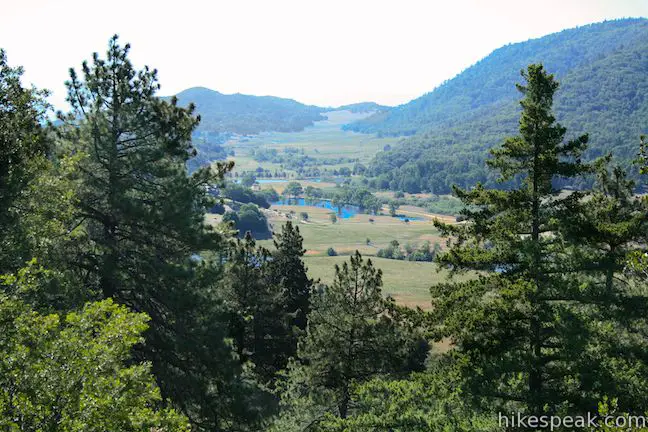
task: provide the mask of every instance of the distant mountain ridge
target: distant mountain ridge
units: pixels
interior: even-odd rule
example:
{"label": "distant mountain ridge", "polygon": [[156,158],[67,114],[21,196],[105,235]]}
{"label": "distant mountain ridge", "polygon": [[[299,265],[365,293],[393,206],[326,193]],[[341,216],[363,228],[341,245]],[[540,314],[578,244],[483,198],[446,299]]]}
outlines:
{"label": "distant mountain ridge", "polygon": [[373,102],[364,102],[346,105],[335,108],[306,105],[291,99],[269,96],[244,95],[239,93],[227,95],[204,87],[193,87],[180,92],[176,96],[180,105],[186,106],[190,103],[195,103],[197,112],[201,115],[201,122],[197,131],[213,135],[233,134],[251,135],[263,132],[295,132],[302,131],[305,127],[312,126],[315,121],[326,120],[325,113],[330,111],[347,110],[356,113],[367,113],[384,111],[390,108]]}
{"label": "distant mountain ridge", "polygon": [[326,108],[302,104],[294,100],[270,96],[259,96],[245,95],[240,93],[228,95],[202,87],[195,87],[183,91],[177,94],[179,104],[185,106],[191,103],[195,103],[197,112],[201,115],[201,122],[198,130],[202,132],[215,133],[257,134],[266,131],[289,132],[300,131],[317,121],[327,119],[321,114]]}
{"label": "distant mountain ridge", "polygon": [[391,109],[391,107],[383,105],[378,104],[374,102],[361,102],[352,104],[340,106],[330,110],[346,110],[355,113],[383,112]]}
{"label": "distant mountain ridge", "polygon": [[413,135],[391,151],[379,153],[370,167],[370,173],[377,177],[380,186],[409,192],[428,191],[448,192],[452,183],[467,185],[477,182],[494,183],[494,178],[483,168],[488,149],[500,143],[504,137],[517,133],[520,94],[516,91],[515,84],[521,82],[519,71],[531,63],[543,63],[548,71],[555,74],[561,85],[557,93],[554,107],[557,119],[567,128],[570,136],[589,132],[591,148],[587,155],[591,158],[611,151],[627,163],[636,154],[639,135],[648,131],[648,19],[624,19],[583,26],[524,42],[504,46],[432,91],[408,103],[345,126],[347,130],[384,135]]}

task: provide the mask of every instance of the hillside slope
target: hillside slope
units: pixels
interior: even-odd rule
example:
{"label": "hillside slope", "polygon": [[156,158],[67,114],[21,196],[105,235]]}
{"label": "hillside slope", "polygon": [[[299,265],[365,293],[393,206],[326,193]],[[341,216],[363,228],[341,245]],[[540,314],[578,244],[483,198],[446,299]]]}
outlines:
{"label": "hillside slope", "polygon": [[648,19],[628,19],[600,23],[564,31],[541,38],[500,48],[456,77],[429,93],[409,103],[347,126],[350,130],[387,135],[413,135],[392,151],[378,154],[370,168],[380,186],[412,192],[424,190],[447,193],[451,184],[471,185],[478,181],[492,184],[494,179],[488,176],[483,163],[488,149],[501,142],[504,137],[516,133],[520,98],[514,84],[521,81],[519,71],[530,63],[541,62],[562,83],[555,100],[556,117],[567,128],[570,136],[589,132],[591,148],[587,155],[591,158],[611,151],[627,164],[636,152],[639,134],[648,131]]}
{"label": "hillside slope", "polygon": [[216,134],[228,133],[247,134],[255,134],[268,131],[287,132],[300,131],[314,122],[326,119],[320,114],[327,109],[305,105],[291,99],[287,99],[270,96],[255,96],[239,94],[226,95],[203,87],[195,87],[183,91],[176,95],[180,105],[186,105],[193,101],[202,119],[198,131]]}
{"label": "hillside slope", "polygon": [[390,107],[378,104],[374,102],[362,102],[341,106],[331,109],[336,111],[345,110],[349,111],[353,113],[361,113],[380,112],[385,111],[390,109]]}

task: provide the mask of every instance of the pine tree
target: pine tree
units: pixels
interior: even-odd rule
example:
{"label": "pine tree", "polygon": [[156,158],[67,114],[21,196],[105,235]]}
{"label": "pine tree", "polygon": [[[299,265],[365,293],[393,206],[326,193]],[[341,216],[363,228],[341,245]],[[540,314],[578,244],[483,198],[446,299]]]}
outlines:
{"label": "pine tree", "polygon": [[580,356],[582,387],[616,400],[618,408],[632,412],[644,409],[648,401],[645,397],[647,387],[640,385],[648,380],[648,371],[643,360],[648,353],[648,345],[641,334],[648,328],[648,322],[645,318],[648,310],[648,297],[643,289],[638,287],[626,276],[627,257],[648,240],[648,207],[634,195],[635,183],[627,179],[626,171],[619,167],[609,168],[611,155],[596,161],[597,180],[593,189],[584,199],[576,196],[569,208],[575,210],[558,216],[564,221],[561,230],[573,246],[569,257],[572,271],[580,273],[580,302],[587,306],[581,308],[586,314],[588,326],[586,330],[589,342]]}
{"label": "pine tree", "polygon": [[305,252],[303,248],[303,239],[297,226],[293,226],[292,222],[288,221],[282,228],[281,233],[275,233],[274,245],[275,249],[272,253],[272,259],[269,263],[268,280],[270,284],[281,286],[283,291],[288,312],[295,315],[291,323],[302,331],[306,329],[308,315],[310,311],[310,295],[313,284],[313,280],[308,277],[306,268],[302,260]]}
{"label": "pine tree", "polygon": [[[633,252],[629,258],[628,267],[629,271],[640,281],[644,283],[648,283],[648,252],[639,250]],[[640,149],[636,164],[639,168],[640,174],[647,176],[648,174],[648,144],[646,141],[646,137],[642,135],[640,138]],[[643,198],[643,202],[648,205],[648,197],[644,196]]]}
{"label": "pine tree", "polygon": [[196,153],[191,144],[191,136],[199,120],[193,113],[193,106],[186,109],[178,107],[175,98],[168,103],[154,96],[159,88],[156,71],[148,68],[136,71],[128,59],[129,45],[121,47],[116,36],[111,39],[105,60],[95,53],[92,64],[83,63],[81,78],[72,68],[67,84],[69,101],[73,109],[69,116],[60,115],[67,125],[61,129],[62,147],[83,155],[79,166],[77,219],[87,238],[77,246],[68,263],[91,288],[96,288],[102,298],[111,298],[137,312],[145,312],[151,319],[145,345],[136,354],[150,361],[164,398],[168,398],[188,416],[196,426],[204,430],[241,429],[258,414],[246,398],[254,398],[253,387],[241,381],[237,364],[225,339],[223,310],[213,292],[221,271],[215,262],[194,259],[195,254],[208,250],[218,253],[223,249],[223,238],[204,223],[205,210],[214,203],[206,191],[209,185],[219,182],[231,165],[219,165],[215,172],[207,166],[187,176],[186,163]]}
{"label": "pine tree", "polygon": [[298,358],[289,367],[287,380],[281,387],[283,391],[282,399],[283,413],[276,426],[277,430],[289,430],[293,427],[304,431],[304,424],[316,423],[328,414],[345,419],[350,413],[353,386],[379,375],[406,373],[421,366],[412,364],[411,359],[417,356],[420,340],[405,331],[390,313],[391,303],[385,301],[381,296],[382,272],[374,267],[371,260],[364,261],[357,250],[348,263],[336,267],[334,280],[331,286],[322,286],[314,292],[307,333],[298,350]]}
{"label": "pine tree", "polygon": [[587,173],[591,169],[579,160],[587,142],[586,135],[564,143],[565,129],[555,121],[550,109],[559,83],[539,65],[531,65],[521,73],[527,84],[517,86],[523,97],[521,101],[520,135],[507,139],[500,148],[492,150],[488,165],[501,173],[500,181],[513,183],[508,190],[489,190],[480,185],[471,190],[454,189],[457,195],[468,207],[463,213],[469,221],[461,225],[437,224],[445,234],[453,236],[449,241],[449,250],[438,258],[439,263],[454,270],[476,270],[489,272],[470,282],[441,284],[432,288],[433,307],[442,335],[451,337],[457,349],[452,351],[465,369],[466,379],[477,399],[506,408],[522,409],[535,414],[583,404],[578,373],[572,366],[586,342],[584,318],[578,309],[570,306],[581,298],[577,280],[570,276],[567,243],[559,229],[558,213],[567,214],[572,201],[560,196],[553,183],[560,178],[571,178]]}
{"label": "pine tree", "polygon": [[15,271],[32,258],[30,247],[29,234],[21,223],[26,214],[25,203],[31,185],[47,163],[46,157],[49,150],[50,144],[42,124],[47,106],[44,100],[48,92],[23,87],[20,81],[23,70],[19,67],[8,66],[5,50],[0,49],[0,272]]}
{"label": "pine tree", "polygon": [[291,340],[290,316],[286,310],[286,305],[282,287],[268,283],[267,272],[270,253],[265,249],[257,246],[249,231],[243,240],[237,240],[236,244],[230,248],[227,258],[227,264],[223,280],[225,285],[222,295],[229,311],[229,332],[234,342],[241,363],[250,362],[254,364],[254,373],[261,383],[271,386],[278,372],[286,366],[288,359],[294,352],[286,351],[286,340]]}

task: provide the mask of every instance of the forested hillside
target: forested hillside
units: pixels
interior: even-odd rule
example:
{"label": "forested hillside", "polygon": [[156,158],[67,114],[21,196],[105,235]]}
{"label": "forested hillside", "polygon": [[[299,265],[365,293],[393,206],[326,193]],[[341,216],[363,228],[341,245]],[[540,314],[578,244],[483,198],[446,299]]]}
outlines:
{"label": "forested hillside", "polygon": [[255,96],[239,94],[226,95],[216,91],[200,87],[195,87],[183,91],[176,95],[180,105],[186,106],[190,103],[195,103],[197,112],[201,115],[201,123],[198,132],[221,133],[254,134],[267,131],[291,132],[302,130],[316,121],[326,119],[320,114],[326,109],[318,107],[305,105],[291,99],[287,99],[270,96]]}
{"label": "forested hillside", "polygon": [[645,78],[648,73],[648,19],[627,19],[594,24],[565,31],[530,41],[504,46],[431,92],[409,103],[346,126],[349,130],[386,135],[413,135],[391,151],[378,154],[369,170],[377,179],[377,186],[412,192],[427,190],[440,193],[449,191],[452,183],[468,185],[481,181],[492,185],[495,177],[489,176],[484,166],[486,151],[516,130],[520,110],[514,84],[520,81],[519,71],[530,63],[539,62],[554,73],[561,86],[556,93],[555,108],[557,119],[574,134],[590,133],[590,147],[583,157],[592,158],[611,151],[626,164],[635,156],[637,137],[648,129],[648,83]]}
{"label": "forested hillside", "polygon": [[374,102],[361,102],[337,107],[335,110],[347,110],[354,113],[361,113],[380,112],[385,111],[390,109],[390,107],[378,104]]}

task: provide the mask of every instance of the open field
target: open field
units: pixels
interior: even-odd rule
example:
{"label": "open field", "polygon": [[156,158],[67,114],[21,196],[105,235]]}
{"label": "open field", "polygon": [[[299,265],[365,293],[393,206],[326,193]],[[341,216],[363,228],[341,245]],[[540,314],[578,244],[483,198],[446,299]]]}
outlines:
{"label": "open field", "polygon": [[[434,263],[402,261],[373,257],[369,257],[377,268],[383,270],[383,294],[392,296],[401,304],[413,307],[418,306],[424,309],[430,309],[430,298],[429,289],[433,284],[445,281],[448,277],[448,271],[437,271],[437,267]],[[324,283],[332,283],[335,272],[334,266],[349,260],[349,256],[338,256],[334,257],[305,257],[304,261],[308,268],[309,277],[319,279]],[[456,280],[466,280],[469,276],[455,276]]]}
{"label": "open field", "polygon": [[[333,247],[339,254],[350,254],[357,250],[366,255],[375,255],[378,250],[387,246],[393,240],[397,240],[402,246],[408,242],[414,245],[426,241],[443,243],[431,220],[405,222],[389,216],[372,216],[364,214],[359,214],[347,219],[339,218],[335,224],[330,221],[331,211],[323,208],[306,206],[272,206],[270,210],[266,213],[275,231],[280,230],[280,226],[288,220],[286,215],[291,214],[292,221],[296,221],[304,239],[304,246],[309,256],[324,256],[329,247]],[[299,220],[300,212],[306,212],[309,218],[308,222]]]}
{"label": "open field", "polygon": [[[251,156],[251,150],[261,148],[282,150],[287,147],[303,149],[305,155],[318,159],[339,158],[356,158],[366,164],[377,152],[382,150],[387,145],[395,146],[401,138],[381,138],[371,135],[344,131],[340,129],[343,125],[368,116],[368,113],[352,113],[348,111],[334,111],[323,114],[329,118],[323,121],[317,122],[303,131],[286,133],[280,132],[266,132],[255,136],[233,139],[226,143],[227,150],[234,150],[235,154],[231,159],[235,161],[235,171],[242,171],[253,170],[260,166],[273,171],[277,169],[281,170],[280,165],[267,162],[258,163]],[[342,163],[333,165],[321,165],[329,169],[338,169],[342,167],[352,167],[353,163]]]}
{"label": "open field", "polygon": [[[398,214],[422,219],[405,222],[387,215],[390,210],[386,207],[382,208],[383,215],[358,214],[346,219],[339,217],[336,223],[330,221],[331,210],[312,206],[286,206],[273,206],[264,211],[274,231],[279,231],[286,221],[291,220],[298,226],[304,239],[305,259],[312,277],[319,278],[324,282],[331,282],[334,274],[334,265],[342,263],[358,249],[365,257],[370,257],[384,273],[384,294],[394,296],[399,303],[427,308],[429,304],[429,287],[447,276],[446,272],[438,272],[434,263],[414,262],[376,258],[376,253],[396,239],[402,247],[409,243],[415,248],[425,242],[445,244],[433,224],[435,217],[447,222],[454,222],[454,217],[432,214],[422,207],[402,205],[398,210]],[[252,156],[252,151],[261,148],[282,150],[289,147],[303,150],[305,155],[317,159],[357,158],[361,162],[366,164],[387,145],[397,146],[400,138],[379,138],[375,136],[342,131],[341,126],[368,115],[339,111],[326,113],[328,120],[318,122],[301,132],[283,133],[264,133],[249,137],[239,137],[226,143],[227,150],[234,150],[235,171],[251,171],[260,167],[272,171],[286,171],[291,178],[281,182],[260,183],[262,189],[274,188],[280,195],[296,173],[271,162],[256,162]],[[311,186],[328,191],[336,190],[336,184],[332,182],[307,180],[298,180],[304,188]],[[345,166],[352,167],[353,163],[345,163],[318,166],[332,170]],[[272,240],[260,240],[259,244],[269,248],[273,247]],[[326,252],[331,246],[340,256],[329,257]],[[393,192],[378,192],[378,196],[393,198]],[[308,221],[301,220],[300,215],[303,211],[308,214]],[[217,223],[221,217],[211,217],[211,223]],[[418,194],[417,198],[428,198],[428,195]]]}

